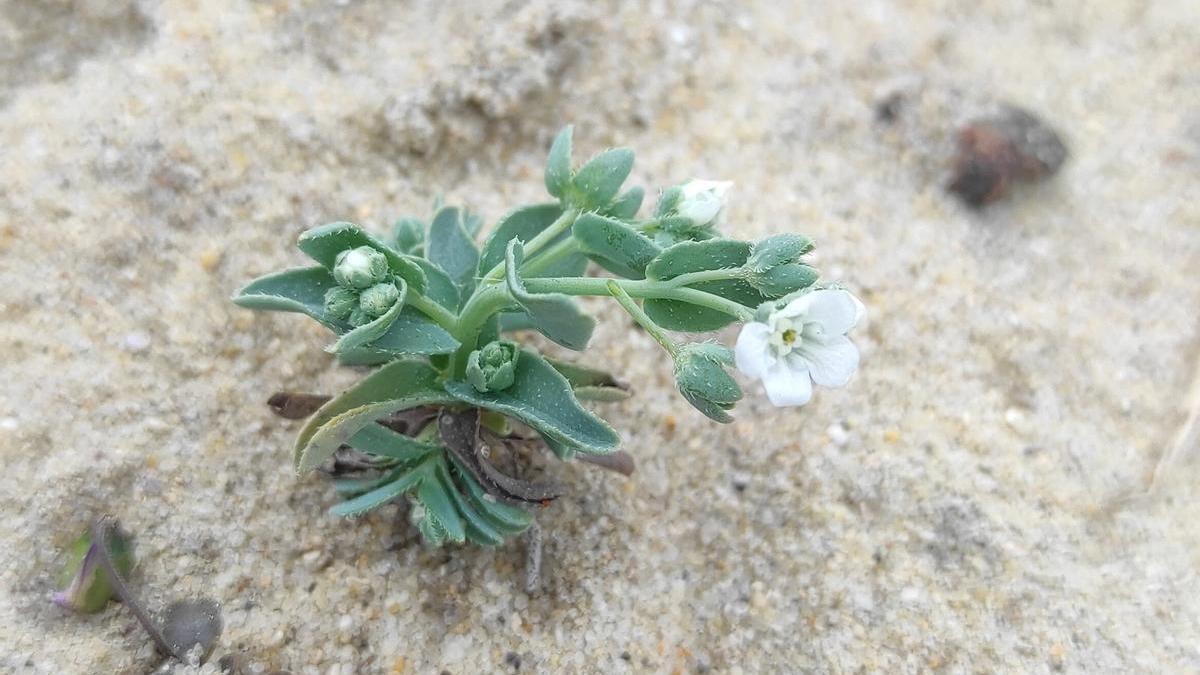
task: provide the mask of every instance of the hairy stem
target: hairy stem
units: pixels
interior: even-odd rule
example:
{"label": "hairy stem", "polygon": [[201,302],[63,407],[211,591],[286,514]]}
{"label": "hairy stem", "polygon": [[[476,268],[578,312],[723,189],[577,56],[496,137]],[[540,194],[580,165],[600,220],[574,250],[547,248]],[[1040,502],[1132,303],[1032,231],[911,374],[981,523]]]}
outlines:
{"label": "hairy stem", "polygon": [[[535,254],[572,226],[579,214],[578,209],[568,208],[548,227],[528,242],[524,243],[523,251],[527,259],[531,259]],[[485,274],[480,281],[479,288],[501,279],[505,271],[505,263],[501,261]]]}
{"label": "hairy stem", "polygon": [[599,278],[572,277],[566,278],[525,279],[526,290],[533,293],[559,293],[582,296],[611,296],[607,283],[612,282],[631,297],[678,300],[705,307],[734,316],[743,321],[753,320],[754,310],[711,293],[690,288],[673,287],[670,280],[666,282],[647,280],[618,280]]}
{"label": "hairy stem", "polygon": [[440,326],[448,331],[452,331],[454,329],[457,319],[451,312],[422,294],[409,292],[411,293],[405,298],[405,302],[420,311],[426,315]]}
{"label": "hairy stem", "polygon": [[609,280],[606,285],[610,293],[638,324],[650,334],[673,358],[678,351],[678,347],[670,338],[661,327],[656,324],[615,280]]}

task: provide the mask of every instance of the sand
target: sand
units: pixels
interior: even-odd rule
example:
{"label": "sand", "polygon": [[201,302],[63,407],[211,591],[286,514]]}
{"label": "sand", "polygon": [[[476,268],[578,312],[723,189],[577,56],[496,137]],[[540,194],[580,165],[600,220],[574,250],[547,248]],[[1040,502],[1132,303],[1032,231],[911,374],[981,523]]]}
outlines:
{"label": "sand", "polygon": [[[71,616],[48,602],[67,545],[95,514],[113,512],[138,539],[137,586],[153,609],[178,596],[207,595],[223,603],[226,630],[210,664],[176,671],[216,673],[218,658],[236,655],[247,673],[718,672],[1183,672],[1200,670],[1197,469],[1186,447],[1150,492],[1153,470],[1187,417],[1197,365],[1200,141],[1200,7],[1195,2],[1039,4],[992,2],[631,3],[197,2],[186,0],[0,0],[0,510],[0,672],[145,673],[161,662],[129,613],[116,604],[96,616]],[[544,591],[532,597],[521,590],[523,547],[423,549],[394,506],[355,522],[326,515],[336,497],[320,475],[294,476],[287,457],[298,424],[274,418],[263,402],[273,390],[337,391],[362,375],[331,363],[323,330],[301,317],[248,313],[227,300],[247,278],[303,261],[291,242],[305,227],[346,218],[381,228],[400,214],[424,215],[437,194],[496,218],[514,204],[542,200],[541,161],[554,131],[572,121],[581,154],[621,143],[639,151],[633,179],[653,190],[694,176],[736,180],[728,230],[744,239],[797,230],[818,240],[817,265],[863,297],[871,313],[855,337],[865,356],[856,380],[800,409],[774,410],[752,383],[732,426],[710,424],[677,396],[662,353],[612,304],[588,304],[602,323],[586,362],[613,365],[638,391],[631,402],[601,406],[639,463],[630,480],[579,463],[549,467],[570,493],[537,516],[547,537]],[[1002,100],[1031,108],[1063,132],[1072,156],[1059,175],[976,212],[944,191],[954,129]],[[896,95],[895,120],[877,119],[877,102]]]}

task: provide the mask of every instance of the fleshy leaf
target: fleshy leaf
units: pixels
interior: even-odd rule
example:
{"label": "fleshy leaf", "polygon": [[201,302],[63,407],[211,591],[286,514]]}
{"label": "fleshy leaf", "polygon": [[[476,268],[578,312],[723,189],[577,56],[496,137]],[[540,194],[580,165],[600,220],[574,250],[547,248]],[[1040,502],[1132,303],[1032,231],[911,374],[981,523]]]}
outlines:
{"label": "fleshy leaf", "polygon": [[660,254],[660,248],[639,232],[620,221],[593,213],[585,213],[576,220],[572,228],[572,233],[582,249],[608,270],[627,278],[643,279],[646,266]]}
{"label": "fleshy leaf", "polygon": [[581,209],[592,210],[605,206],[616,196],[631,170],[634,159],[634,152],[627,148],[613,148],[597,154],[576,172],[571,182],[572,201]]}
{"label": "fleshy leaf", "polygon": [[527,528],[532,522],[533,518],[528,512],[519,507],[502,503],[488,495],[479,483],[474,480],[466,469],[458,464],[458,460],[451,457],[457,482],[463,487],[463,492],[467,499],[480,513],[486,517],[494,528],[506,534],[517,534]]}
{"label": "fleshy leaf", "polygon": [[615,451],[620,439],[608,424],[585,409],[578,403],[566,378],[534,351],[523,350],[516,371],[514,384],[503,391],[480,393],[468,383],[460,381],[446,382],[446,391],[461,401],[513,417],[538,431],[542,436],[593,454],[604,454]]}
{"label": "fleshy leaf", "polygon": [[604,401],[617,401],[630,397],[628,384],[619,381],[607,371],[590,368],[573,363],[547,358],[546,360],[550,365],[567,379],[573,389],[577,399],[581,400]]}
{"label": "fleshy leaf", "polygon": [[438,304],[452,312],[458,311],[460,301],[459,289],[445,272],[436,265],[423,258],[412,257],[408,259],[421,268],[427,279],[428,286],[424,294]]}
{"label": "fleshy leaf", "polygon": [[384,505],[399,497],[419,483],[424,475],[422,467],[418,466],[394,480],[357,497],[353,499],[341,502],[330,509],[331,514],[344,517],[357,516]]}
{"label": "fleshy leaf", "polygon": [[602,211],[603,214],[618,219],[633,219],[640,208],[644,198],[645,190],[639,186],[631,188],[621,195]]}
{"label": "fleshy leaf", "polygon": [[337,256],[342,251],[368,245],[387,256],[389,266],[394,274],[404,279],[413,291],[423,293],[426,288],[426,281],[423,273],[419,267],[373,236],[354,224],[346,222],[337,222],[310,229],[301,235],[297,244],[300,249],[312,259],[328,269],[332,270]]}
{"label": "fleshy leaf", "polygon": [[303,313],[330,327],[339,327],[343,330],[347,328],[346,324],[326,316],[324,308],[324,297],[327,290],[337,285],[329,270],[320,266],[312,266],[292,269],[259,277],[240,290],[233,300],[238,305],[250,309],[272,311]]}
{"label": "fleshy leaf", "polygon": [[425,225],[420,219],[409,217],[397,219],[393,227],[393,242],[397,251],[405,254],[420,255],[423,250],[425,235]]}
{"label": "fleshy leaf", "polygon": [[369,344],[367,348],[393,355],[406,354],[446,354],[455,351],[459,346],[459,342],[439,325],[414,308],[406,306],[383,335]]}
{"label": "fleshy leaf", "polygon": [[572,125],[567,125],[555,137],[548,155],[544,176],[544,182],[549,193],[553,196],[559,198],[563,197],[571,181],[572,167],[572,139],[573,129]]}
{"label": "fleshy leaf", "polygon": [[504,261],[508,242],[515,238],[524,241],[529,241],[548,227],[562,215],[563,209],[559,203],[545,203],[521,207],[510,212],[499,221],[485,242],[480,255],[478,272],[481,276]]}
{"label": "fleshy leaf", "polygon": [[311,417],[302,429],[295,444],[294,463],[297,473],[303,473],[316,468],[366,426],[388,414],[421,405],[450,403],[454,400],[439,385],[437,371],[425,363],[411,360],[398,360],[384,366],[324,405]]}
{"label": "fleshy leaf", "polygon": [[380,424],[371,424],[366,426],[349,440],[348,445],[365,453],[399,460],[403,462],[415,462],[433,452],[439,451],[438,446],[418,441],[409,436],[399,433]]}
{"label": "fleshy leaf", "polygon": [[569,296],[561,294],[535,294],[527,292],[518,272],[523,259],[523,247],[520,240],[514,239],[509,242],[507,251],[506,276],[509,290],[515,300],[528,315],[535,328],[549,339],[567,348],[579,351],[585,348],[593,332],[595,321],[579,309]]}
{"label": "fleshy leaf", "polygon": [[426,475],[421,480],[416,493],[417,498],[426,509],[426,517],[433,516],[445,534],[446,539],[458,543],[464,542],[465,534],[463,523],[446,486],[438,479],[436,466],[443,460],[439,459],[435,461],[426,463],[423,467]]}
{"label": "fleshy leaf", "polygon": [[[668,280],[687,273],[744,266],[751,249],[749,243],[723,239],[710,239],[702,241],[687,241],[668,247],[646,267],[647,277],[658,280]],[[647,299],[642,308],[659,325],[670,330],[697,332],[716,330],[736,320],[735,316],[713,309],[690,304],[682,301],[665,299]],[[689,287],[711,293],[751,308],[756,307],[768,299],[742,279],[700,282]]]}
{"label": "fleshy leaf", "polygon": [[467,294],[474,286],[474,277],[478,263],[479,253],[472,238],[464,227],[462,210],[456,207],[444,207],[436,213],[430,226],[426,246],[426,259],[441,268],[463,294]]}

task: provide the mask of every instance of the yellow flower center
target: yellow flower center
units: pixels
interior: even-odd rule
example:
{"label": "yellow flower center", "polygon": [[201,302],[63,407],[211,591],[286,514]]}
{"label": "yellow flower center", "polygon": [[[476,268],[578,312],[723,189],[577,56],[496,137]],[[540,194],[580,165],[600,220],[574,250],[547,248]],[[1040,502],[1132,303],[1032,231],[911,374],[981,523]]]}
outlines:
{"label": "yellow flower center", "polygon": [[790,328],[783,331],[782,336],[783,343],[789,346],[793,345],[798,335],[797,330]]}

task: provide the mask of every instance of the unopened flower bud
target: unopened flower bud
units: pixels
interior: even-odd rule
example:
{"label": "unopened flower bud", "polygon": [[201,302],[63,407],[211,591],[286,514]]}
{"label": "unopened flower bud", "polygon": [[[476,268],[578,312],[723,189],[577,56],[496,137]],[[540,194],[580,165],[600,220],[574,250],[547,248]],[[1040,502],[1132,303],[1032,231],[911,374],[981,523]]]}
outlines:
{"label": "unopened flower bud", "polygon": [[482,393],[500,391],[512,386],[515,380],[515,371],[520,352],[515,343],[504,341],[494,341],[471,353],[468,358],[466,370],[466,378],[475,389]]}
{"label": "unopened flower bud", "polygon": [[327,290],[324,297],[324,310],[327,315],[338,320],[346,320],[350,314],[358,305],[358,293],[350,289],[340,286],[334,286]]}
{"label": "unopened flower bud", "polygon": [[730,410],[742,396],[742,391],[725,367],[733,363],[733,356],[728,348],[713,343],[692,343],[681,347],[675,357],[675,376],[679,390],[686,400],[698,410],[713,420],[724,423],[733,421],[726,411]]}
{"label": "unopened flower bud", "polygon": [[357,327],[368,323],[373,319],[360,306],[356,306],[351,312],[346,320],[352,327]]}
{"label": "unopened flower bud", "polygon": [[[66,589],[54,593],[51,599],[57,605],[77,612],[94,613],[102,610],[114,592],[100,558],[99,542],[92,541],[91,532],[86,532],[72,544],[69,561],[61,580]],[[128,575],[133,566],[133,548],[129,537],[117,527],[109,529],[108,542],[108,554],[119,574]]]}
{"label": "unopened flower bud", "polygon": [[674,214],[689,220],[696,226],[717,226],[726,202],[725,195],[733,182],[725,181],[693,180],[680,186],[680,193],[674,208]]}
{"label": "unopened flower bud", "polygon": [[388,261],[384,254],[369,246],[362,246],[357,248],[343,251],[336,256],[333,272],[334,279],[341,285],[347,288],[363,290],[385,280],[389,271]]}
{"label": "unopened flower bud", "polygon": [[381,316],[391,309],[399,297],[399,291],[393,282],[385,282],[374,285],[363,291],[359,297],[359,306],[366,315],[372,318]]}

